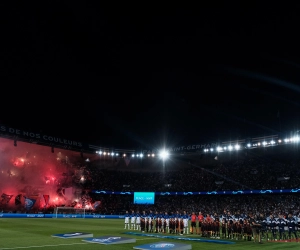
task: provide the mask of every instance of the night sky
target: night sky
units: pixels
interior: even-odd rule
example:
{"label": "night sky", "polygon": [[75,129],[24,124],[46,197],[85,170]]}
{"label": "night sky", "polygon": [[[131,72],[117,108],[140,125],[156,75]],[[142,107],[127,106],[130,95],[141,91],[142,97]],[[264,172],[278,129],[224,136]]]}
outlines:
{"label": "night sky", "polygon": [[40,5],[20,2],[17,6],[2,7],[2,28],[1,87],[1,106],[0,123],[91,143],[101,146],[120,148],[150,149],[159,147],[233,140],[267,135],[292,133],[299,129],[300,64],[298,31],[299,19],[296,6],[262,6],[254,3],[250,6],[229,5],[186,9],[182,8],[166,11],[152,12],[148,9],[143,9],[139,12],[120,10],[81,3]]}

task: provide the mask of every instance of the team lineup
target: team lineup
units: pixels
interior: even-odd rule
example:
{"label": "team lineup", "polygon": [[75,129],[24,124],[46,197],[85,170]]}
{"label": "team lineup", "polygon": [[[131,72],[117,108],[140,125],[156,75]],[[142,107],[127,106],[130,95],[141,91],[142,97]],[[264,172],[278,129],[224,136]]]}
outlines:
{"label": "team lineup", "polygon": [[124,229],[133,230],[138,230],[142,232],[153,233],[166,233],[183,235],[186,234],[193,234],[198,235],[201,237],[207,237],[219,239],[246,240],[262,243],[262,239],[269,241],[289,241],[293,240],[298,241],[300,230],[300,215],[297,216],[290,213],[286,215],[280,214],[277,216],[272,215],[266,216],[262,214],[257,215],[250,213],[249,215],[235,214],[225,211],[221,216],[215,213],[212,215],[192,212],[190,215],[185,210],[181,213],[178,211],[170,214],[166,212],[161,213],[150,210],[149,212],[143,211],[140,214],[139,211],[126,211],[125,216],[125,224]]}

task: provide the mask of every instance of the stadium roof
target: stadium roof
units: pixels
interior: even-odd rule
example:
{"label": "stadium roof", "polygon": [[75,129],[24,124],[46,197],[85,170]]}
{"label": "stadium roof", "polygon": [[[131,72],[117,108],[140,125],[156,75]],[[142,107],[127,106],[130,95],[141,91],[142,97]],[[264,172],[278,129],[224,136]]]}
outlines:
{"label": "stadium roof", "polygon": [[5,39],[5,54],[2,58],[6,66],[2,68],[2,90],[0,123],[13,127],[89,143],[109,148],[148,149],[186,145],[207,144],[218,141],[240,140],[248,138],[295,133],[299,128],[299,61],[298,38],[295,31],[298,18],[291,9],[288,15],[274,9],[272,13],[259,6],[253,6],[246,9],[226,3],[226,7],[178,10],[169,15],[165,13],[153,14],[113,13],[96,5],[77,4],[56,6],[54,2],[46,6],[26,3],[13,7],[6,7],[7,26],[3,32]]}

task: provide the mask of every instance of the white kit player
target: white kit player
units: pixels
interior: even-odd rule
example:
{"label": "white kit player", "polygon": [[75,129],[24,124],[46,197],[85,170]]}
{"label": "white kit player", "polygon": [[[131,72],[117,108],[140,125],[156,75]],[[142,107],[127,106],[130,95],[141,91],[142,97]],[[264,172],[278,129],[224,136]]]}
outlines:
{"label": "white kit player", "polygon": [[132,212],[130,216],[130,224],[131,224],[130,228],[131,230],[135,230],[136,224],[136,215],[133,209]]}
{"label": "white kit player", "polygon": [[140,223],[141,225],[141,216],[139,212],[140,211],[137,211],[136,216],[136,226],[135,230],[141,230]]}
{"label": "white kit player", "polygon": [[125,216],[125,224],[124,229],[130,229],[129,226],[129,222],[130,216],[128,211],[126,211]]}
{"label": "white kit player", "polygon": [[170,217],[168,213],[169,212],[165,212],[164,218],[166,223],[166,232],[169,233],[170,232],[169,228],[170,222]]}
{"label": "white kit player", "polygon": [[184,227],[183,232],[184,234],[188,234],[189,229],[188,225],[189,217],[187,213],[186,212],[185,210],[183,213],[182,219],[183,217],[183,221]]}

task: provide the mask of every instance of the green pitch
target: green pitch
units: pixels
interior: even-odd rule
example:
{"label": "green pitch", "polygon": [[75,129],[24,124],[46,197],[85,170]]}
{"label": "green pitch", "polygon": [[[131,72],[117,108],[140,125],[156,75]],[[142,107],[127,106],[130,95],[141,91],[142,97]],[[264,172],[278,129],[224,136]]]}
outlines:
{"label": "green pitch", "polygon": [[[274,243],[266,242],[260,245],[251,241],[235,241],[237,244],[221,244],[174,240],[137,236],[136,237],[124,234],[128,230],[124,230],[124,223],[123,219],[56,219],[34,218],[21,219],[17,218],[0,218],[0,250],[18,249],[53,250],[54,248],[64,250],[84,250],[112,249],[116,250],[131,249],[135,246],[162,241],[175,242],[179,242],[192,245],[192,249],[197,249],[202,250],[207,249],[211,250],[220,249],[224,250],[229,249],[239,250],[258,249],[281,249],[286,248],[299,250],[300,243]],[[73,239],[62,239],[51,236],[55,234],[62,234],[72,232],[83,232],[92,233],[96,237],[108,235],[116,236],[131,237],[136,239],[136,243],[125,244],[121,245],[105,245],[83,242],[81,238]],[[189,235],[186,237],[199,237]]]}

